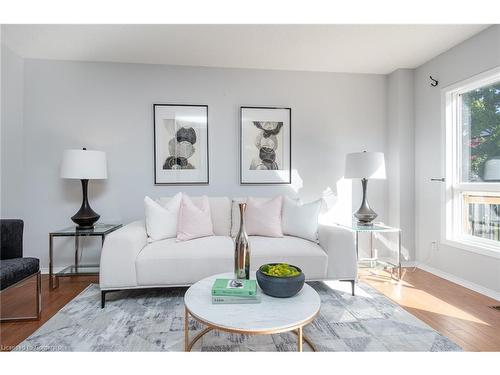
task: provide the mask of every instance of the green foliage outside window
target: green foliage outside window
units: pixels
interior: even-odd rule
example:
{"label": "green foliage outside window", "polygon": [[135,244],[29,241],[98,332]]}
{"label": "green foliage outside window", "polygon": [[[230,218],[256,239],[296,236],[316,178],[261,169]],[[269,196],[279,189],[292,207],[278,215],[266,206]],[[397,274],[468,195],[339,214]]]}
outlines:
{"label": "green foliage outside window", "polygon": [[464,123],[462,136],[464,141],[464,146],[468,148],[470,153],[469,160],[463,160],[464,164],[464,176],[469,176],[468,181],[472,182],[477,181],[482,181],[485,162],[494,157],[500,157],[500,81],[492,85],[479,88],[466,93],[462,95],[462,115]]}

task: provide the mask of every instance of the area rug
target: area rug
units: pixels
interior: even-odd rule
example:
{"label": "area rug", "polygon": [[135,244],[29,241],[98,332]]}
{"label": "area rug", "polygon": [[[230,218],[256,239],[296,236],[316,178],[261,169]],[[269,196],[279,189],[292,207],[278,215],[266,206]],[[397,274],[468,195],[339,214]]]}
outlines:
{"label": "area rug", "polygon": [[[92,284],[64,307],[32,335],[16,347],[17,351],[182,351],[184,343],[184,312],[183,297],[186,288],[178,288],[122,291],[108,294],[105,310],[100,308],[100,290],[98,285]],[[353,351],[357,352],[374,351],[461,351],[461,348],[366,284],[360,283],[356,286],[356,297],[349,294],[350,284],[337,282],[311,282],[311,286],[319,293],[322,302],[320,313],[314,321],[304,328],[304,332],[314,343],[318,351]],[[292,333],[269,335],[243,335],[211,331],[195,344],[192,351],[295,351],[297,347],[296,336]],[[190,325],[191,337],[203,328],[201,324],[191,320]],[[303,350],[311,350],[305,344]]]}

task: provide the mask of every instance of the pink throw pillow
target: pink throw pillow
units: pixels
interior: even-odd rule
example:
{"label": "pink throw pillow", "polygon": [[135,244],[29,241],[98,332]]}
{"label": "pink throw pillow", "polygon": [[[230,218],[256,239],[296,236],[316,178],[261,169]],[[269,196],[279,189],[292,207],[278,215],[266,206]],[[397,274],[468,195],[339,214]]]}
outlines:
{"label": "pink throw pillow", "polygon": [[200,201],[196,204],[185,194],[183,194],[178,217],[177,236],[177,241],[184,241],[192,239],[214,235],[211,217],[209,200],[207,196],[203,196]]}
{"label": "pink throw pillow", "polygon": [[253,235],[271,237],[283,237],[281,211],[282,213],[282,197],[278,195],[278,197],[265,201],[249,197],[246,202],[247,205],[245,213],[245,222],[246,230],[248,235]]}

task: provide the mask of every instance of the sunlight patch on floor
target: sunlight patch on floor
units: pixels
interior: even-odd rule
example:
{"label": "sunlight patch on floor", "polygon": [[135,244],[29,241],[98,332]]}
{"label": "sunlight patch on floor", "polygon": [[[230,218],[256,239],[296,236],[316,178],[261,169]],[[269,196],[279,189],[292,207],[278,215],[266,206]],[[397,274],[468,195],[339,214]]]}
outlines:
{"label": "sunlight patch on floor", "polygon": [[406,281],[402,280],[400,281],[392,280],[383,275],[373,274],[366,274],[363,278],[370,281],[371,285],[381,292],[383,292],[390,298],[403,307],[412,308],[430,312],[436,314],[458,319],[489,326],[490,324],[459,308],[423,290],[418,288]]}
{"label": "sunlight patch on floor", "polygon": [[490,325],[463,310],[456,307],[424,291],[420,290],[416,290],[412,293],[414,293],[417,300],[425,300],[425,304],[417,301],[411,302],[402,302],[401,305],[407,307],[414,308],[427,311],[433,313],[450,317],[468,321],[484,325]]}

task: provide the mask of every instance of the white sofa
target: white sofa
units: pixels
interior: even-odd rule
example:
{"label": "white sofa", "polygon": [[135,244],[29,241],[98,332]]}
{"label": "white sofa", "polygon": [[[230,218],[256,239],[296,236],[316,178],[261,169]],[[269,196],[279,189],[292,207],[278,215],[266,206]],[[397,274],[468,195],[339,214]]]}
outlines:
{"label": "white sofa", "polygon": [[[209,198],[215,236],[207,237],[182,242],[178,242],[173,238],[149,243],[144,221],[135,221],[108,235],[103,245],[100,266],[100,286],[102,294],[102,307],[104,307],[106,293],[117,290],[180,286],[190,285],[210,275],[232,271],[234,266],[234,250],[232,237],[237,231],[240,223],[236,223],[238,205],[226,197]],[[273,262],[284,262],[298,266],[302,269],[308,281],[333,279],[351,281],[354,296],[354,283],[357,277],[357,260],[354,233],[336,226],[319,225],[318,243],[300,238],[285,235],[281,238],[272,238],[256,236],[250,236],[250,255],[251,270],[255,272],[261,264]],[[159,203],[169,198],[160,198]]]}

